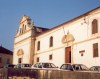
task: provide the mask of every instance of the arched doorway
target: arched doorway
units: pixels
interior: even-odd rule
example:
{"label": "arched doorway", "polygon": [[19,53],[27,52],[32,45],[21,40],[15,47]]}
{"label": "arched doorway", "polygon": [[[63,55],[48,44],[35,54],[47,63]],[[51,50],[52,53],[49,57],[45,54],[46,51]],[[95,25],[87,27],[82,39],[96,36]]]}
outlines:
{"label": "arched doorway", "polygon": [[18,59],[18,63],[22,63],[23,55],[24,53],[22,49],[19,49],[17,53]]}

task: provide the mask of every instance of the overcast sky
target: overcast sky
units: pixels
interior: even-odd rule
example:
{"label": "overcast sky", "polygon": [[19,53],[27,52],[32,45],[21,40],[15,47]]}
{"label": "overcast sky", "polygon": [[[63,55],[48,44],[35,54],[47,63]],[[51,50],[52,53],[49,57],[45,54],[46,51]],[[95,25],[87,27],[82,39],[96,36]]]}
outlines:
{"label": "overcast sky", "polygon": [[13,50],[13,46],[14,38],[16,31],[17,30],[19,26],[19,22],[20,18],[24,15],[30,16],[31,18],[34,22],[36,26],[44,27],[47,28],[51,28],[63,23],[76,17],[82,14],[95,8],[100,6],[100,0],[0,0],[0,45],[1,45],[6,48],[10,50]]}

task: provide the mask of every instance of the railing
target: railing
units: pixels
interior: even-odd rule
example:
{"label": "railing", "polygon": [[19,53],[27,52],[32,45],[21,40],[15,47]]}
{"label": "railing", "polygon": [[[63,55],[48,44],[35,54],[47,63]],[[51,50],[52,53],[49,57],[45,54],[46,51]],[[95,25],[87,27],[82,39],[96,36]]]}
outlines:
{"label": "railing", "polygon": [[1,68],[0,71],[0,79],[100,79],[100,73],[98,72],[87,72],[89,71],[86,72],[82,71],[84,72],[80,71],[81,72],[77,71],[68,71],[54,70],[40,70],[36,69],[38,70],[34,69],[24,69],[10,68],[6,69],[8,68]]}

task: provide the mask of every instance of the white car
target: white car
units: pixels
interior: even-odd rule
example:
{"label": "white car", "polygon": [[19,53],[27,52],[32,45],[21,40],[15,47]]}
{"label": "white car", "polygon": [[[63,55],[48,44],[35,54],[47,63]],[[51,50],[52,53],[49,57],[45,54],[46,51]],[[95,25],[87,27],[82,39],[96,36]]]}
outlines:
{"label": "white car", "polygon": [[77,64],[65,63],[66,64],[62,64],[60,68],[62,70],[77,71],[89,71],[89,70],[85,65],[81,64]]}
{"label": "white car", "polygon": [[92,68],[91,66],[89,70],[95,72],[100,72],[100,66],[92,66]]}
{"label": "white car", "polygon": [[57,69],[59,68],[52,63],[44,62],[40,63],[37,63],[32,65],[31,68],[34,69]]}
{"label": "white car", "polygon": [[29,68],[27,69],[31,68],[31,64],[21,63],[20,63],[16,65],[16,68],[22,68],[26,69]]}
{"label": "white car", "polygon": [[74,69],[71,63],[64,63],[66,64],[62,64],[60,68],[60,70],[65,70],[70,71],[74,71]]}

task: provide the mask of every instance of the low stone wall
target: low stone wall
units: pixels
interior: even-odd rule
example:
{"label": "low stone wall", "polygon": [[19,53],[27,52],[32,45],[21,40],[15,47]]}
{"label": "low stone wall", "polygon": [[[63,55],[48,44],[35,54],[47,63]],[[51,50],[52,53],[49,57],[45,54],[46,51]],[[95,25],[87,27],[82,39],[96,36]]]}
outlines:
{"label": "low stone wall", "polygon": [[5,68],[1,68],[3,69],[0,69],[0,79],[100,79],[100,73],[98,72],[99,73],[91,72],[86,72],[72,71],[68,71],[54,70],[38,70],[34,69],[36,70],[32,69],[19,69],[7,68],[9,69]]}
{"label": "low stone wall", "polygon": [[0,79],[7,79],[7,69],[0,68]]}

